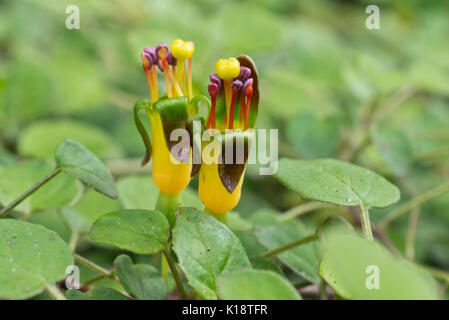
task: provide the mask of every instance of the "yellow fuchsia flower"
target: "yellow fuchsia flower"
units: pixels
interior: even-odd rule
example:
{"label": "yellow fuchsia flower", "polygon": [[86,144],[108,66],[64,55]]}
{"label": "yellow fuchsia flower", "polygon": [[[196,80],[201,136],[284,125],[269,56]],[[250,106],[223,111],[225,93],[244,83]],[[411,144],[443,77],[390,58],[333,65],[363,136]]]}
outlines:
{"label": "yellow fuchsia flower", "polygon": [[[202,144],[203,157],[199,173],[199,195],[207,210],[220,220],[224,220],[225,214],[236,206],[240,199],[245,167],[253,135],[250,129],[254,126],[257,115],[259,97],[257,72],[253,61],[247,56],[241,56],[237,58],[222,59],[217,62],[216,69],[217,73],[210,75],[211,83],[208,88],[211,99],[211,106],[205,129],[213,134],[215,130],[213,144]],[[204,156],[213,147],[213,161],[205,161]],[[227,143],[233,148],[232,151],[227,147]],[[243,151],[237,156],[237,150]]]}
{"label": "yellow fuchsia flower", "polygon": [[[185,129],[189,115],[189,109],[192,98],[192,56],[194,49],[194,42],[187,42],[177,39],[173,43],[170,50],[166,44],[160,44],[154,48],[145,48],[141,55],[143,68],[147,79],[151,100],[141,99],[135,104],[134,113],[136,125],[146,147],[146,155],[141,164],[146,165],[152,155],[153,163],[152,173],[154,182],[161,192],[158,201],[163,202],[168,199],[170,204],[174,209],[179,203],[179,194],[189,185],[192,166],[192,156],[190,146],[186,146],[175,153],[173,147],[179,142],[170,140],[171,133],[176,129]],[[141,122],[138,114],[139,110],[144,110],[149,118],[151,126],[151,142],[144,127]],[[167,97],[160,97],[158,86],[157,68],[163,73]],[[187,73],[185,66],[187,60]],[[174,218],[170,216],[169,220]]]}

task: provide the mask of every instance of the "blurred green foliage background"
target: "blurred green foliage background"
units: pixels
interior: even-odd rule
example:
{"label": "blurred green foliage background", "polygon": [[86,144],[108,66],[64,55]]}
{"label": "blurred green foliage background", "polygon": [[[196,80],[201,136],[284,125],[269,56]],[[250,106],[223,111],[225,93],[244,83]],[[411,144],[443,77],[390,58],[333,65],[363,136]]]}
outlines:
{"label": "blurred green foliage background", "polygon": [[[135,99],[149,96],[139,54],[143,48],[179,38],[195,42],[193,76],[195,93],[206,94],[209,73],[213,72],[217,59],[245,53],[252,56],[258,67],[261,80],[258,128],[280,128],[279,155],[295,158],[313,158],[328,157],[344,159],[377,171],[400,187],[403,202],[449,180],[449,3],[444,1],[375,1],[380,8],[381,30],[365,29],[366,7],[373,1],[219,0],[112,0],[108,1],[80,0],[0,0],[0,166],[26,158],[51,159],[57,144],[68,137],[81,142],[105,161],[115,175],[142,172],[137,159],[144,155],[144,147],[135,128],[131,110]],[[416,238],[416,261],[445,269],[449,269],[449,192],[430,201],[420,208]],[[270,177],[258,175],[257,166],[249,167],[241,201],[236,210],[244,217],[260,209],[283,211],[303,201]],[[90,219],[119,206],[118,202],[88,191],[76,208]],[[409,223],[407,214],[391,224],[388,234],[396,246],[403,252]],[[79,5],[81,17],[81,30],[65,29],[66,5]],[[51,212],[39,212],[33,219],[68,235]],[[333,208],[304,217],[312,223],[336,212]],[[374,224],[392,209],[371,211]]]}

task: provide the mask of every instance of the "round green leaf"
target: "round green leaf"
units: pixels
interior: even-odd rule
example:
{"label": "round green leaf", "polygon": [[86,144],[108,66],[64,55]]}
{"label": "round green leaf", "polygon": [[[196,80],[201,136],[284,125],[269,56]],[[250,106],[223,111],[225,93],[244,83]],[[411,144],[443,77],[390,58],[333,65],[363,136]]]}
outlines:
{"label": "round green leaf", "polygon": [[188,279],[190,284],[203,299],[217,299],[215,279],[223,273],[252,267],[242,245],[237,237],[223,224],[212,217],[201,212],[193,208],[181,208],[173,232],[173,248],[176,253],[179,260],[179,264],[185,273]]}
{"label": "round green leaf", "polygon": [[377,244],[363,239],[354,235],[334,235],[326,244],[326,250],[321,261],[319,274],[339,295],[347,299],[439,299],[436,283],[432,277],[408,262],[395,257],[384,248]]}
{"label": "round green leaf", "polygon": [[97,242],[109,244],[139,254],[151,254],[159,252],[165,248],[169,233],[169,226],[168,222],[163,214],[157,211],[135,210],[118,210],[104,215],[95,221],[90,231],[90,235],[93,240]]}
{"label": "round green leaf", "polygon": [[75,263],[69,246],[53,231],[51,231],[42,226],[11,219],[2,219],[0,222],[0,299],[24,299],[35,295],[41,292],[47,284],[53,284],[66,276],[66,267]]}
{"label": "round green leaf", "polygon": [[143,300],[161,300],[166,296],[167,290],[165,282],[157,269],[150,265],[142,264],[133,265],[131,258],[126,255],[121,255],[116,258],[114,263],[120,282],[128,293],[138,299]]}
{"label": "round green leaf", "polygon": [[303,160],[295,160],[284,158],[279,161],[279,166],[275,176],[279,181],[306,199],[322,201],[347,206],[354,206],[363,205],[366,207],[386,207],[398,201],[400,197],[399,189],[381,176],[367,169],[342,161],[331,159]]}
{"label": "round green leaf", "polygon": [[42,158],[49,158],[53,157],[56,147],[65,139],[75,139],[84,145],[90,150],[96,154],[101,158],[119,158],[122,154],[121,149],[111,137],[99,129],[88,124],[83,123],[70,120],[65,120],[53,121],[43,121],[32,125],[24,130],[19,138],[18,146],[18,150],[21,155]]}
{"label": "round green leaf", "polygon": [[83,181],[94,188],[96,190],[112,198],[117,198],[117,193],[112,176],[108,170],[100,160],[80,143],[67,139],[59,145],[56,151],[56,161],[59,168],[64,172]]}
{"label": "round green leaf", "polygon": [[217,290],[220,298],[226,300],[300,300],[301,296],[290,283],[277,273],[272,271],[252,270],[241,270],[225,274],[217,279]]}

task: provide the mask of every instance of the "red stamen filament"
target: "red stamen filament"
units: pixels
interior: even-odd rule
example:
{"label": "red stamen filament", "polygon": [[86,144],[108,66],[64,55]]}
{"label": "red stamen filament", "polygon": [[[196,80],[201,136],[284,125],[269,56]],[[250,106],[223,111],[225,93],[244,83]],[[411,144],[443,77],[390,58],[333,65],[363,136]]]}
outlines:
{"label": "red stamen filament", "polygon": [[240,117],[239,121],[240,123],[240,127],[243,128],[244,124],[244,108],[246,107],[245,96],[245,95],[242,91],[240,99]]}
{"label": "red stamen filament", "polygon": [[252,85],[247,88],[247,99],[245,109],[245,125],[244,130],[250,129],[249,128],[249,112],[251,100],[253,92]]}

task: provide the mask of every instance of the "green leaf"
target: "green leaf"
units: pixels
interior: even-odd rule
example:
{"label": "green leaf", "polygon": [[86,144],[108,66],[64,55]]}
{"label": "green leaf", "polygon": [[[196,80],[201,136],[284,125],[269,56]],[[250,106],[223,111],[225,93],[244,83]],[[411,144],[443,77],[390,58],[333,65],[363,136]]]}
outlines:
{"label": "green leaf", "polygon": [[104,132],[97,128],[87,124],[70,120],[60,120],[58,121],[53,120],[38,122],[25,129],[19,137],[18,150],[21,155],[42,158],[52,158],[58,145],[66,139],[75,139],[84,145],[90,150],[96,154],[101,158],[118,158],[122,155],[122,151],[116,142]]}
{"label": "green leaf", "polygon": [[163,214],[157,211],[135,210],[118,210],[104,215],[95,221],[90,231],[90,235],[93,240],[97,242],[109,244],[139,254],[151,254],[159,252],[165,248],[169,233],[169,226],[168,222]]}
{"label": "green leaf", "polygon": [[[68,176],[60,174],[44,185],[34,193],[19,204],[14,210],[30,213],[37,210],[68,205],[72,203],[82,195],[82,184]],[[52,165],[43,161],[26,161],[7,166],[0,166],[0,204],[6,205],[24,192],[36,183],[53,169]]]}
{"label": "green leaf", "polygon": [[[384,248],[377,244],[353,235],[333,236],[331,241],[326,241],[327,245],[320,266],[319,274],[339,295],[347,299],[439,299],[436,283],[430,275],[406,261],[395,257]],[[379,285],[377,290],[375,280],[378,275]]]}
{"label": "green leaf", "polygon": [[112,176],[109,171],[99,159],[81,144],[75,141],[67,139],[60,144],[57,149],[55,158],[58,166],[62,171],[76,178],[81,180],[91,186],[96,190],[112,198],[117,198],[117,193]]}
{"label": "green leaf", "polygon": [[189,283],[202,298],[207,299],[217,299],[215,281],[217,277],[224,273],[245,268],[252,268],[249,260],[238,238],[224,225],[212,217],[201,212],[193,208],[181,208],[173,232],[173,248],[177,255],[180,266],[187,276]]}
{"label": "green leaf", "polygon": [[217,290],[220,298],[226,300],[300,300],[301,296],[289,282],[277,273],[271,271],[253,270],[241,270],[224,274],[224,275],[217,279]]}
{"label": "green leaf", "polygon": [[133,265],[131,258],[126,255],[121,255],[116,258],[114,263],[119,279],[126,291],[137,299],[144,300],[160,300],[165,298],[167,291],[165,282],[157,269],[150,265],[142,264]]}
{"label": "green leaf", "polygon": [[75,263],[69,246],[53,231],[48,230],[44,227],[26,222],[10,219],[2,219],[0,222],[0,298],[7,299],[25,299],[33,296],[41,292],[47,284],[53,284],[66,276],[66,267]]}
{"label": "green leaf", "polygon": [[279,169],[274,175],[279,181],[306,199],[322,201],[347,206],[354,206],[363,205],[367,207],[386,207],[398,201],[400,197],[399,189],[381,176],[367,169],[342,161],[331,159],[305,160],[293,160],[285,158],[279,161]]}
{"label": "green leaf", "polygon": [[373,138],[381,157],[393,173],[400,176],[404,176],[408,171],[411,165],[413,149],[409,140],[402,130],[394,127],[381,127],[373,131]]}
{"label": "green leaf", "polygon": [[[314,242],[311,242],[294,247],[281,253],[276,256],[279,260],[294,272],[308,281],[315,283],[319,282],[318,270],[319,262]],[[290,221],[263,227],[256,228],[255,232],[258,242],[264,246],[268,250],[276,249],[293,241],[301,239],[311,235],[314,231],[309,230],[297,221]]]}

